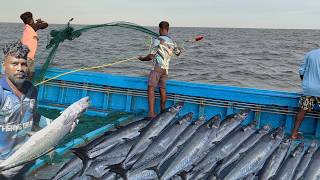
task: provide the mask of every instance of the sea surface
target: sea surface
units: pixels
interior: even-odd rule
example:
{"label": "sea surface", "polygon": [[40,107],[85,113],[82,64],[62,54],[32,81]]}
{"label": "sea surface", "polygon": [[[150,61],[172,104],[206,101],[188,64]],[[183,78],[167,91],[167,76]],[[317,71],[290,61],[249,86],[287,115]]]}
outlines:
{"label": "sea surface", "polygon": [[[170,79],[194,82],[225,85],[284,91],[301,92],[301,84],[298,73],[298,69],[304,58],[304,54],[313,49],[319,48],[320,38],[320,30],[260,29],[218,28],[172,27],[170,30],[170,36],[185,48],[185,49],[180,57],[176,57],[171,61],[169,75]],[[146,34],[133,30],[116,27],[104,27],[83,33],[80,37],[71,41],[67,40],[60,45],[52,64],[51,67],[55,67],[71,69],[101,65],[141,55],[146,55],[148,51],[150,38]],[[128,62],[101,69],[95,70],[109,73],[134,76],[147,76],[152,66],[152,62],[140,62],[138,59]],[[0,23],[0,49],[5,43],[20,39],[23,28],[23,24],[13,23]],[[38,64],[43,63],[49,51],[44,49],[49,41],[49,33],[51,30],[64,28],[66,26],[53,24],[46,30],[39,31],[39,47],[36,58]],[[195,43],[189,43],[183,41],[191,39],[198,35],[203,35],[205,40]],[[72,25],[76,29],[83,27],[85,25]],[[153,30],[157,32],[157,27],[147,27]]]}

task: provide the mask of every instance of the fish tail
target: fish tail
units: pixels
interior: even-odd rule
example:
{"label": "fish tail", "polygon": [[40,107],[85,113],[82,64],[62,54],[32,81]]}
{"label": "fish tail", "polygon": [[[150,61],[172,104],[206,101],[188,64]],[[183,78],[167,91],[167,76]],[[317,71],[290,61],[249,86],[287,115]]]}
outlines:
{"label": "fish tail", "polygon": [[120,175],[121,176],[126,180],[128,180],[128,176],[127,172],[123,167],[121,163],[113,165],[110,166],[110,172],[113,172]]}
{"label": "fish tail", "polygon": [[80,147],[81,148],[73,148],[72,151],[74,154],[82,160],[83,166],[80,172],[80,173],[79,177],[80,176],[88,169],[92,162],[92,160],[88,155],[86,150]]}

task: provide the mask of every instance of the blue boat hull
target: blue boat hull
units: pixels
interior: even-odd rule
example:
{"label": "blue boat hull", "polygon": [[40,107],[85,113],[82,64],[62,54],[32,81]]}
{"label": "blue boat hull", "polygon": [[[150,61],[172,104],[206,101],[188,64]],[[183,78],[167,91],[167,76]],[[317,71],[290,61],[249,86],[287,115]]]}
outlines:
{"label": "blue boat hull", "polygon": [[[297,111],[298,102],[300,94],[294,93],[275,91],[225,86],[183,82],[181,81],[169,80],[167,84],[168,101],[166,105],[169,106],[176,102],[184,101],[185,105],[180,114],[184,114],[188,112],[193,112],[195,118],[205,115],[208,118],[216,114],[221,114],[223,117],[244,108],[250,108],[252,111],[244,124],[246,124],[253,120],[258,121],[258,125],[261,126],[268,124],[274,127],[285,126],[286,133],[290,133],[294,123],[294,118]],[[147,78],[143,77],[135,77],[115,75],[93,72],[77,72],[60,77],[39,86],[39,98],[40,106],[48,108],[63,108],[84,96],[90,96],[91,103],[88,114],[102,116],[111,111],[118,111],[135,112],[148,111],[148,106],[146,94]],[[300,129],[308,138],[320,138],[320,122],[317,120],[320,116],[318,112],[308,113]],[[49,69],[45,78],[50,78],[68,71],[60,69]],[[157,100],[156,105],[158,113],[159,111],[159,94],[156,93]]]}

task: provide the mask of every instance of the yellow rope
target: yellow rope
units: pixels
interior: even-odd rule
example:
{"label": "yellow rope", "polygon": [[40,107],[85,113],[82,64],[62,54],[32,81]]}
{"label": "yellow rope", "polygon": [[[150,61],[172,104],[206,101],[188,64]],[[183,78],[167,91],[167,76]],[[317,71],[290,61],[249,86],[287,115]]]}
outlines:
{"label": "yellow rope", "polygon": [[129,61],[136,59],[138,59],[138,57],[136,56],[134,57],[133,57],[123,60],[112,63],[105,64],[98,66],[94,66],[83,68],[81,68],[67,72],[60,74],[51,78],[45,80],[36,84],[35,86],[37,86],[43,84],[47,82],[55,79],[68,74],[74,73],[80,71],[95,69],[111,66],[117,64],[118,64]]}

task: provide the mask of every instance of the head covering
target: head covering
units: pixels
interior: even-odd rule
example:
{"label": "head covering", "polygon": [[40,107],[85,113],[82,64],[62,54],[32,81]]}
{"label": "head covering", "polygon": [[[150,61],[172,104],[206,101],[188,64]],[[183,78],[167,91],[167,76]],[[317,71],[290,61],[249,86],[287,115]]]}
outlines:
{"label": "head covering", "polygon": [[31,12],[28,11],[20,15],[21,20],[25,23],[23,24],[28,24],[33,18],[33,16]]}

